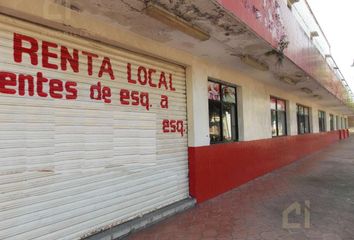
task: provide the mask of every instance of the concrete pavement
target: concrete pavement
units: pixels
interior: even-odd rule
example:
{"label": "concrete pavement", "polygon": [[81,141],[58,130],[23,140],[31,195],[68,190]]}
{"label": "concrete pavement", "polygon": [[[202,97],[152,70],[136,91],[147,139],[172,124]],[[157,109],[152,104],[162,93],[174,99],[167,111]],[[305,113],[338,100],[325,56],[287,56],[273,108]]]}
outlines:
{"label": "concrete pavement", "polygon": [[354,240],[354,138],[349,138],[322,151],[300,160],[293,164],[273,172],[211,200],[198,205],[194,208],[164,221],[156,225],[130,236],[128,240],[180,240],[265,240]]}

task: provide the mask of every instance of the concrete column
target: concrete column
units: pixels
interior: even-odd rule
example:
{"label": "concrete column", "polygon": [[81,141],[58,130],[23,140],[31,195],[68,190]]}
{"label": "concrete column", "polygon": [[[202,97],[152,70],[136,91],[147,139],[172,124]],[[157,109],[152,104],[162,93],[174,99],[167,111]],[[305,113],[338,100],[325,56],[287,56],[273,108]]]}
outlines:
{"label": "concrete column", "polygon": [[318,113],[318,109],[313,107],[311,108],[310,109],[310,116],[311,132],[313,133],[317,133],[319,132],[319,128]]}
{"label": "concrete column", "polygon": [[354,116],[350,116],[349,118],[348,116],[348,128],[353,131],[354,131]]}
{"label": "concrete column", "polygon": [[339,117],[337,114],[335,117],[335,129],[338,130],[340,129]]}
{"label": "concrete column", "polygon": [[209,134],[209,128],[208,91],[208,77],[206,73],[208,69],[204,69],[202,65],[198,66],[193,65],[193,66],[187,68],[186,72],[187,78],[187,103],[188,125],[188,142],[189,146],[200,146],[209,145],[210,141]]}
{"label": "concrete column", "polygon": [[292,101],[288,101],[288,110],[287,117],[288,131],[288,135],[298,135],[297,117],[297,107],[296,102]]}
{"label": "concrete column", "polygon": [[326,124],[325,123],[326,127],[326,131],[330,131],[330,114],[331,113],[327,112],[325,114],[325,120],[326,118],[325,122]]}

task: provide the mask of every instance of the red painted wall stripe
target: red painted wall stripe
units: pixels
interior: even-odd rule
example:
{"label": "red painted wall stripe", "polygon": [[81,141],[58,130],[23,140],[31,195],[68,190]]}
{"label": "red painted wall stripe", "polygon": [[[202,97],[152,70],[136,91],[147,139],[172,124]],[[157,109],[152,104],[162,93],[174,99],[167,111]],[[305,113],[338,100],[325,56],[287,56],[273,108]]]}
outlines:
{"label": "red painted wall stripe", "polygon": [[252,141],[231,143],[189,148],[189,167],[190,189],[190,195],[195,198],[199,203],[212,198],[271,171],[291,163],[296,160],[309,154],[318,151],[331,144],[337,142],[346,131],[343,130],[330,132],[283,137]]}

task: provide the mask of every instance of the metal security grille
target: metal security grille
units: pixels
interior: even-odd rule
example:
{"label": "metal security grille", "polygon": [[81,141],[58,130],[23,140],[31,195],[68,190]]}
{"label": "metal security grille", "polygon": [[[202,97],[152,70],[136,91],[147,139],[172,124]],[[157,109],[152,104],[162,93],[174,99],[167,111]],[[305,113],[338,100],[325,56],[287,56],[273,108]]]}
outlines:
{"label": "metal security grille", "polygon": [[0,239],[75,239],[125,221],[188,197],[187,133],[185,69],[177,65],[41,27],[28,23],[1,16],[0,23]]}

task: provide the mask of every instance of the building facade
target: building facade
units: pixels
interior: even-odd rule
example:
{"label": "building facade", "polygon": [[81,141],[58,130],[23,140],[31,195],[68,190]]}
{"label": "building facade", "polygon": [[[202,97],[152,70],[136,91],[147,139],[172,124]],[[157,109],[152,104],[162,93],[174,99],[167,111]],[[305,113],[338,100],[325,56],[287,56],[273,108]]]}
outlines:
{"label": "building facade", "polygon": [[197,202],[202,202],[338,141],[348,137],[348,117],[354,113],[347,103],[347,90],[330,64],[330,53],[318,48],[313,31],[306,33],[294,16],[295,3],[277,0],[259,1],[214,0],[210,1],[115,1],[103,0],[75,1],[38,0],[35,7],[32,1],[5,1],[0,2],[0,110],[1,151],[0,156],[0,239],[78,239],[90,236],[187,198],[195,198]]}

